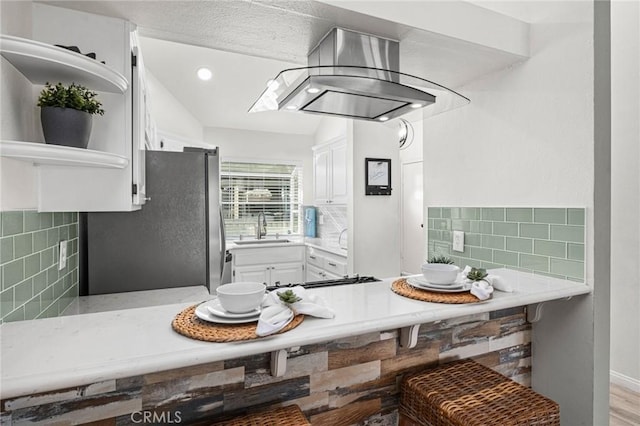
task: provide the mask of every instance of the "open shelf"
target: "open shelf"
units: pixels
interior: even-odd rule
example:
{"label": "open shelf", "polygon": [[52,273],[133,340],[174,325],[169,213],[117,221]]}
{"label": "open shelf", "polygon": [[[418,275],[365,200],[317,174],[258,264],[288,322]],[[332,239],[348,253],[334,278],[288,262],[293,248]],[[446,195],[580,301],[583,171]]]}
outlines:
{"label": "open shelf", "polygon": [[48,82],[55,84],[59,82],[69,84],[73,82],[83,85],[92,90],[116,93],[124,93],[128,87],[128,82],[124,76],[101,62],[78,53],[62,48],[28,39],[5,35],[0,35],[0,54],[34,84],[44,84]]}
{"label": "open shelf", "polygon": [[33,163],[35,165],[75,166],[105,168],[121,169],[127,166],[129,161],[126,157],[115,154],[92,150],[40,143],[16,141],[0,141],[0,156]]}

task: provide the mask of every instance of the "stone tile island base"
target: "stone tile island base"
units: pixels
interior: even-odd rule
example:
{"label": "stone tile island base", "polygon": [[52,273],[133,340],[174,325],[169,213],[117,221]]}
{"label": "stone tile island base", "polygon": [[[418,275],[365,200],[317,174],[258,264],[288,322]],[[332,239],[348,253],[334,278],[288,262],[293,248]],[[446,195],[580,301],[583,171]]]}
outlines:
{"label": "stone tile island base", "polygon": [[286,375],[273,378],[270,373],[270,353],[90,384],[85,386],[2,400],[1,424],[19,425],[35,422],[45,424],[73,424],[94,422],[101,425],[152,424],[207,424],[226,417],[281,405],[298,404],[314,425],[372,425],[385,426],[397,424],[398,384],[403,374],[459,358],[471,358],[525,385],[530,386],[531,370],[531,325],[527,323],[524,307],[519,307],[421,325],[417,346],[412,349],[400,348],[397,330],[365,334],[324,343],[289,349]]}

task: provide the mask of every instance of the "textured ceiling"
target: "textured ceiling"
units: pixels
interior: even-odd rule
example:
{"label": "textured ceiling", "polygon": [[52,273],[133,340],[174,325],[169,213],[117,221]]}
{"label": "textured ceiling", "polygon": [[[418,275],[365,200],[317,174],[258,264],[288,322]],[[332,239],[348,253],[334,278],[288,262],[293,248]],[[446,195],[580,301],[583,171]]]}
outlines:
{"label": "textured ceiling", "polygon": [[[247,109],[262,91],[266,80],[273,77],[282,69],[297,65],[306,65],[307,54],[330,28],[337,26],[399,40],[401,54],[400,63],[402,72],[419,76],[455,89],[473,79],[510,65],[516,61],[513,55],[463,41],[458,40],[310,0],[274,0],[152,1],[40,1],[48,4],[120,18],[136,23],[141,36],[190,45],[178,54],[177,45],[148,42],[143,54],[150,70],[203,125],[291,133],[313,133],[319,120],[318,116],[295,113],[276,113],[258,118],[252,116],[268,113],[247,114]],[[200,81],[189,78],[192,68],[205,57],[215,63],[214,72],[223,78],[204,89]],[[212,91],[213,86],[217,86],[219,91]],[[194,45],[208,49],[195,49]]]}

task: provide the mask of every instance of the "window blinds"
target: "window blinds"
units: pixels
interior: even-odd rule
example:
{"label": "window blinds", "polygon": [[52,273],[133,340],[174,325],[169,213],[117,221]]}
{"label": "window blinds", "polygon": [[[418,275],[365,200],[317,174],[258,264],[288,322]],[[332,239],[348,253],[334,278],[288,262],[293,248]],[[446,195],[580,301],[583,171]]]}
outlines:
{"label": "window blinds", "polygon": [[228,237],[255,236],[258,216],[260,212],[264,213],[266,218],[268,235],[283,234],[300,234],[300,214],[302,195],[302,170],[301,166],[290,164],[256,163],[235,161],[231,162],[223,161],[221,165],[221,194],[224,220]]}

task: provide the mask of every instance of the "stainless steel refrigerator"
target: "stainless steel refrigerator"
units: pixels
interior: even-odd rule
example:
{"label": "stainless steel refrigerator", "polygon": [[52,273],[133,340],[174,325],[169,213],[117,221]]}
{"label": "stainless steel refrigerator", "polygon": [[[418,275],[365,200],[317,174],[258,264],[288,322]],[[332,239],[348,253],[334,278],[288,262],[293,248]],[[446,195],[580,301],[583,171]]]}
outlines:
{"label": "stainless steel refrigerator", "polygon": [[187,286],[204,285],[212,292],[221,282],[225,261],[225,245],[224,226],[220,206],[220,180],[219,153],[217,149],[208,150],[185,148],[185,152],[146,151],[146,193],[149,198],[140,211],[121,213],[86,213],[81,224],[81,269],[80,274],[81,294],[100,294]]}

